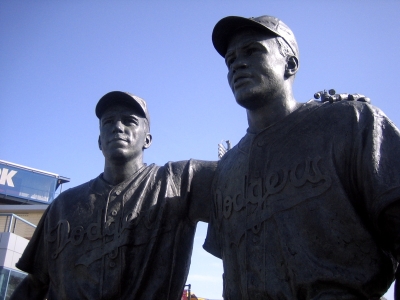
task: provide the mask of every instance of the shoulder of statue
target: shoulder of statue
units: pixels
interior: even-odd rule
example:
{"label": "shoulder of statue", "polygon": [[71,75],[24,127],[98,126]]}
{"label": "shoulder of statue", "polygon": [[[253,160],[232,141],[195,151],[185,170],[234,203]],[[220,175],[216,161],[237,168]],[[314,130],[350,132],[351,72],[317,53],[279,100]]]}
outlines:
{"label": "shoulder of statue", "polygon": [[77,186],[70,188],[62,192],[58,197],[64,197],[73,195],[77,194],[82,193],[83,190],[86,190],[91,187],[96,180],[98,180],[98,178],[96,178],[94,179],[89,181],[81,184]]}
{"label": "shoulder of statue", "polygon": [[100,180],[97,178],[94,179],[74,187],[68,189],[62,192],[54,199],[50,205],[54,210],[54,206],[62,205],[67,202],[70,203],[74,200],[73,199],[79,198],[89,194],[90,192],[91,187],[96,180]]}
{"label": "shoulder of statue", "polygon": [[200,170],[209,168],[214,169],[216,168],[218,162],[216,161],[208,161],[204,160],[190,159],[188,162],[191,168],[192,168],[195,170]]}

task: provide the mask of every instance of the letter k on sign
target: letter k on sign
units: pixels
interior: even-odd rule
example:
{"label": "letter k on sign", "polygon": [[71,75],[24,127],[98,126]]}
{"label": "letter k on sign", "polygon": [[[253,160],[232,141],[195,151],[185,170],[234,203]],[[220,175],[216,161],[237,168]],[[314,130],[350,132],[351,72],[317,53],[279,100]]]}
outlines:
{"label": "letter k on sign", "polygon": [[13,184],[12,177],[18,172],[14,170],[11,170],[9,173],[7,168],[2,168],[4,169],[0,170],[1,173],[0,182],[1,185],[5,185],[5,184],[11,187],[14,187],[14,182]]}

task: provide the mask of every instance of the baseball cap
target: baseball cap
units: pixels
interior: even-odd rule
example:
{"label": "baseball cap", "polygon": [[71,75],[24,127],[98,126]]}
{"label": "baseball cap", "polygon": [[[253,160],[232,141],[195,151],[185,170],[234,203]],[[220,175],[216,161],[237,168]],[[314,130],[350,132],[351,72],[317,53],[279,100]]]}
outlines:
{"label": "baseball cap", "polygon": [[290,28],[278,18],[272,16],[264,15],[265,16],[247,18],[236,16],[229,16],[222,19],[215,25],[212,35],[212,41],[215,48],[222,57],[225,57],[229,41],[238,29],[247,28],[253,28],[260,29],[268,33],[271,33],[284,39],[297,57],[299,56],[299,49],[294,35]]}
{"label": "baseball cap", "polygon": [[96,116],[100,119],[103,113],[110,107],[119,104],[124,104],[135,108],[142,112],[144,116],[148,121],[150,127],[150,118],[145,100],[137,96],[127,92],[117,91],[113,91],[104,95],[98,102],[95,109]]}

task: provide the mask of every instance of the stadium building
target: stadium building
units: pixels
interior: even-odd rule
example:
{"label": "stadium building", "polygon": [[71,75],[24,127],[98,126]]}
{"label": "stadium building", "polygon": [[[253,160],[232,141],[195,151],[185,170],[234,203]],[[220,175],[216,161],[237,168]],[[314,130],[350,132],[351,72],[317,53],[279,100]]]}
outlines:
{"label": "stadium building", "polygon": [[69,182],[71,179],[56,174],[35,169],[0,160],[0,300],[9,299],[16,286],[17,286],[27,274],[17,269],[15,265],[32,236],[35,229],[41,217],[48,206],[62,190],[62,184]]}

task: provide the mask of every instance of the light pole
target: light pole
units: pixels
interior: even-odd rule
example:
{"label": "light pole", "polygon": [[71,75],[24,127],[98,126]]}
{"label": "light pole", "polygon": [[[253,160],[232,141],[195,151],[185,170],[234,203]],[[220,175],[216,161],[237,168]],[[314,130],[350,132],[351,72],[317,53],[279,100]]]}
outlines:
{"label": "light pole", "polygon": [[188,293],[187,294],[188,300],[191,300],[191,284],[186,284],[185,287],[188,286]]}
{"label": "light pole", "polygon": [[[231,149],[231,144],[229,140],[225,140],[227,141],[220,141],[222,142],[218,144],[218,158],[221,159],[225,153]],[[225,148],[224,142],[226,142],[226,146],[227,145]]]}

